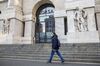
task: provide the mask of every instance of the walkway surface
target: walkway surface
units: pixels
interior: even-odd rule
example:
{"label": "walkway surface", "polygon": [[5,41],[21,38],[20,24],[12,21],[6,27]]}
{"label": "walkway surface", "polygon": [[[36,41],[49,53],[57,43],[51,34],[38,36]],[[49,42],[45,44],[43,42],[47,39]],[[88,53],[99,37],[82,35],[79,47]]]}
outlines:
{"label": "walkway surface", "polygon": [[51,63],[41,62],[36,62],[29,60],[22,60],[18,59],[20,60],[16,59],[18,60],[14,59],[4,59],[0,58],[0,66],[100,66],[100,64],[96,64],[82,63],[65,63],[55,62]]}

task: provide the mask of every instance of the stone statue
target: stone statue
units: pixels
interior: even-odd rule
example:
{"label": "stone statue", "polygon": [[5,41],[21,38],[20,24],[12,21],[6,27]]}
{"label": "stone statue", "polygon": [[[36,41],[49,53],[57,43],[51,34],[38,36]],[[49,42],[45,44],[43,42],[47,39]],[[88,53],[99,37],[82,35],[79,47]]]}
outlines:
{"label": "stone statue", "polygon": [[3,31],[4,35],[5,33],[9,33],[10,23],[10,21],[6,20],[3,22]]}
{"label": "stone statue", "polygon": [[78,6],[75,10],[75,14],[74,21],[75,30],[78,31],[80,31],[79,24],[79,9]]}
{"label": "stone statue", "polygon": [[75,10],[74,15],[75,13],[74,22],[75,29],[77,32],[88,31],[88,27],[87,16],[88,16],[85,10],[83,9],[79,9],[78,6]]}
{"label": "stone statue", "polygon": [[83,23],[83,27],[84,31],[88,31],[88,21],[87,20],[88,16],[85,10],[83,8],[82,13]]}

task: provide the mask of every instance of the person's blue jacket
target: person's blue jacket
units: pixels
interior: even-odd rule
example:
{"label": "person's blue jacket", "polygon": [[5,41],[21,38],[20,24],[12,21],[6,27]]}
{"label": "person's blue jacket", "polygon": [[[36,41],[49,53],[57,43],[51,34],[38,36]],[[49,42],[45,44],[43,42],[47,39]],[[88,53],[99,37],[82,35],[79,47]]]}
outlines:
{"label": "person's blue jacket", "polygon": [[52,40],[52,49],[58,50],[60,46],[60,42],[57,35],[53,35]]}

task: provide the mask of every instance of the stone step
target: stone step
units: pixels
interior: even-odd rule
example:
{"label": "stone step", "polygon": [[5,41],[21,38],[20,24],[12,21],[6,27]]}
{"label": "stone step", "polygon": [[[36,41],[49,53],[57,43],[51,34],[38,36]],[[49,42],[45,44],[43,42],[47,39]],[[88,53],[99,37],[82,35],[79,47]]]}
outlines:
{"label": "stone step", "polygon": [[[23,58],[37,58],[39,60],[39,59],[48,59],[49,58],[49,56],[2,56],[2,57],[0,57],[0,58],[20,58],[20,59],[23,59]],[[64,59],[70,58],[70,59],[83,59],[84,60],[84,59],[91,59],[91,60],[95,60],[95,58],[81,58],[81,57],[64,57]],[[97,60],[100,60],[100,57],[98,57],[96,58]],[[97,58],[98,58],[98,59]]]}
{"label": "stone step", "polygon": [[[30,48],[41,47],[51,47],[51,44],[42,44],[30,45],[31,44],[27,45],[29,44],[25,45],[26,44],[19,45],[15,44],[17,45],[13,44],[15,45],[0,45],[0,48],[4,47],[7,48],[11,47],[16,48],[20,47],[19,48],[21,47],[26,48]],[[85,43],[87,44],[82,43],[84,44],[80,43],[82,44],[61,44],[61,47],[69,48],[67,47],[71,48],[84,47],[100,47],[99,42],[98,44],[96,43],[90,44],[92,43],[89,44]],[[34,47],[34,46],[35,46],[36,47]]]}
{"label": "stone step", "polygon": [[[100,53],[100,51],[69,51],[63,50],[65,51],[60,50],[60,52],[67,53],[65,52],[72,53]],[[21,53],[28,52],[51,52],[51,50],[44,50],[46,51],[42,50],[33,50],[29,51],[25,50],[27,51],[15,51],[18,52],[23,52]],[[8,51],[4,51],[2,52],[6,52]]]}
{"label": "stone step", "polygon": [[[65,58],[69,58],[76,59],[74,58],[86,59],[100,59],[100,56],[81,56],[83,57],[77,56],[62,56]],[[17,56],[15,55],[7,55],[8,58],[8,56],[12,56],[13,57],[14,56],[19,57],[19,56],[22,57],[35,57],[42,58],[40,57],[45,58],[46,58],[50,56],[51,55],[43,55],[41,56],[37,55],[39,56],[29,55],[17,55]],[[5,55],[1,56],[1,59],[3,57],[7,57]]]}
{"label": "stone step", "polygon": [[[65,60],[65,62],[87,62],[96,63],[100,63],[100,59],[85,59],[81,58],[83,59],[79,58],[64,58]],[[5,56],[1,58],[5,58],[16,59],[22,59],[31,60],[38,61],[36,60],[41,61],[46,61],[50,58],[49,57],[45,58],[33,57],[27,57],[15,56]],[[60,61],[58,60],[54,60],[53,58],[53,61]]]}
{"label": "stone step", "polygon": [[[22,54],[41,54],[42,53],[43,54],[47,54],[51,52],[51,50],[44,51],[40,50],[36,51],[37,50],[33,50],[29,51],[4,51],[0,52],[1,53],[9,53],[7,54],[11,53]],[[95,54],[99,55],[100,53],[100,51],[78,51],[80,52],[76,51],[77,52],[71,51],[60,51],[61,53],[66,54],[70,53],[71,54],[88,54],[86,55],[91,54]]]}
{"label": "stone step", "polygon": [[[39,49],[29,49],[31,50],[20,48],[22,49],[14,49],[8,48],[10,49],[3,49],[1,50],[0,48],[0,52],[7,51],[17,51],[15,52],[20,51],[24,52],[27,51],[27,52],[30,51],[28,52],[35,51],[45,51],[43,52],[47,51],[50,51],[52,49],[50,48],[51,49],[48,48],[44,50],[43,48]],[[60,49],[61,51],[65,51],[76,52],[92,52],[90,51],[95,52],[97,52],[95,51],[100,52],[99,50],[92,50],[94,49],[90,50],[85,50],[79,49],[81,50],[77,49],[72,49],[74,48],[68,49],[68,48],[64,50]]]}
{"label": "stone step", "polygon": [[[43,61],[49,60],[48,59],[50,55],[51,49],[51,44],[38,44],[34,45],[0,45],[0,58],[4,58],[19,59],[24,59],[33,60],[36,61],[34,60]],[[74,62],[78,61],[79,62],[93,62],[91,63],[96,62],[100,62],[100,44],[98,43],[93,43],[95,44],[91,43],[87,44],[82,43],[84,44],[80,43],[82,44],[63,44],[61,45],[60,52],[61,52],[63,56],[66,61]]]}
{"label": "stone step", "polygon": [[[50,51],[51,49],[43,50],[43,48],[40,49],[30,49],[30,50],[26,49],[25,50],[24,49],[11,49],[9,48],[9,50],[8,49],[5,49],[5,50],[0,50],[0,52],[8,52],[8,51],[11,52],[12,51],[20,52],[21,51],[21,52],[32,52],[32,51],[40,51],[41,52],[42,51],[42,52]],[[73,49],[73,50],[72,49],[70,50],[70,49],[67,50],[67,49],[65,50],[60,49],[60,51],[64,51],[64,52],[69,51],[69,52],[100,52],[99,50],[94,50],[92,49],[92,50],[82,50],[82,49],[81,50],[78,50],[76,49],[76,50]],[[93,51],[92,51],[93,50]]]}
{"label": "stone step", "polygon": [[[0,57],[9,56],[14,56],[18,57],[16,56],[25,57],[41,57],[39,58],[43,57],[45,58],[49,56],[50,56],[50,54],[46,55],[48,54],[44,55],[46,54],[9,54],[11,55],[7,54],[1,54]],[[86,58],[91,59],[100,59],[100,55],[95,56],[97,55],[92,56],[94,55],[72,55],[68,54],[70,55],[66,54],[67,55],[62,54],[65,59],[66,57],[69,58],[75,58],[88,59]]]}
{"label": "stone step", "polygon": [[[41,54],[45,55],[49,55],[51,53],[49,52],[29,52],[31,53],[27,52],[24,53],[20,52],[14,52],[16,53],[12,52],[14,53],[0,53],[0,55],[43,55]],[[63,53],[64,52],[60,52],[64,55],[68,55],[77,56],[100,56],[100,53],[93,53],[95,52],[91,53],[74,53],[70,52],[72,53],[67,52]]]}
{"label": "stone step", "polygon": [[[10,46],[5,47],[7,46],[1,46],[0,49],[21,49],[21,48],[24,49],[28,49],[26,50],[31,49],[35,49],[38,48],[36,49],[41,48],[46,47],[43,49],[47,48],[51,48],[51,46],[41,46],[43,47],[39,46],[36,47],[32,46],[34,47],[29,47],[25,46],[27,47],[23,46],[19,45],[21,46],[14,47]],[[59,48],[64,49],[70,48],[69,49],[73,48],[74,49],[79,48],[83,48],[83,49],[89,46],[81,46],[80,47],[76,46],[77,47],[69,46],[71,47],[66,46],[62,46]],[[90,46],[88,47],[91,48],[99,48],[100,46]],[[13,48],[11,48],[11,47],[12,47]]]}
{"label": "stone step", "polygon": [[[25,49],[27,50],[23,50],[17,49],[19,50],[13,49],[9,49],[11,50],[1,50],[0,52],[50,52],[51,49],[45,50],[40,49],[38,50],[39,49],[35,49],[33,50],[34,49],[29,50]],[[87,52],[85,53],[94,52],[100,53],[100,51],[99,50],[95,50],[91,51],[92,50],[84,51],[72,50],[61,50],[60,48],[60,51],[65,52],[74,52],[72,53],[77,52],[81,53],[82,52],[84,53]]]}

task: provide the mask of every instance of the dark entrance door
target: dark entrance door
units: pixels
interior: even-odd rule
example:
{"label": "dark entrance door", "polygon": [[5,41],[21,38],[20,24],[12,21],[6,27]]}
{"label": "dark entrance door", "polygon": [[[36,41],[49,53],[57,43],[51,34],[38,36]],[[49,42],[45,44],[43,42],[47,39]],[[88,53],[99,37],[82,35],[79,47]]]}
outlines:
{"label": "dark entrance door", "polygon": [[54,7],[53,6],[49,4],[50,5],[47,4],[42,6],[37,10],[40,10],[36,13],[38,13],[37,16],[36,29],[36,33],[35,34],[36,38],[36,42],[40,43],[44,43],[51,42],[52,32],[56,31],[55,30],[55,26],[54,13]]}

